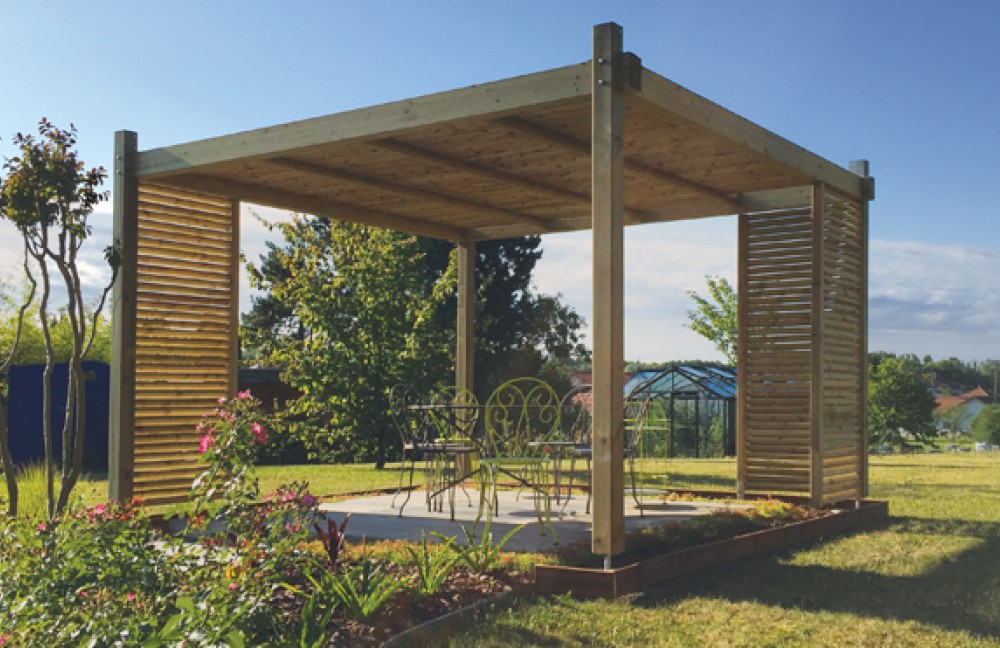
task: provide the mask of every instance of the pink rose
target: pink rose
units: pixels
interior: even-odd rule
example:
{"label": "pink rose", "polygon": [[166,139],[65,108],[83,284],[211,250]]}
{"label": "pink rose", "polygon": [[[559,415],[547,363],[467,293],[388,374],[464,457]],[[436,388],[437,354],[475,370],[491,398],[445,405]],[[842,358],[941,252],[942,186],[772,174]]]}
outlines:
{"label": "pink rose", "polygon": [[94,511],[96,515],[101,515],[105,514],[106,510],[105,506],[101,504],[99,504],[94,507]]}
{"label": "pink rose", "polygon": [[265,428],[259,422],[255,422],[251,424],[251,432],[255,438],[258,443],[263,444],[267,443],[268,437]]}
{"label": "pink rose", "polygon": [[235,591],[238,587],[237,583],[233,582],[232,581],[229,585],[230,592],[231,591]]}
{"label": "pink rose", "polygon": [[210,434],[206,434],[200,438],[199,445],[199,452],[203,454],[213,445],[214,441]]}
{"label": "pink rose", "polygon": [[47,527],[45,523],[39,523],[36,528],[40,532],[45,532],[47,531]]}
{"label": "pink rose", "polygon": [[135,593],[131,592],[126,593],[126,598],[128,602],[134,602],[136,598],[136,597]]}
{"label": "pink rose", "polygon": [[250,389],[237,393],[237,400],[245,400],[250,398],[251,396]]}

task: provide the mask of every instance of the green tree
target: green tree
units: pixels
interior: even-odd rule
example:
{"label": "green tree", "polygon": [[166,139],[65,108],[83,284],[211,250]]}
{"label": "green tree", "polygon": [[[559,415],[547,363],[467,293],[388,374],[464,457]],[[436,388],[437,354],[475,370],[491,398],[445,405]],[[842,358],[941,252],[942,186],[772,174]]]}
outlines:
{"label": "green tree", "polygon": [[987,442],[996,445],[1000,445],[1000,405],[987,405],[975,418],[972,423],[971,430],[973,438],[978,441]]}
{"label": "green tree", "polygon": [[435,280],[425,270],[425,253],[416,237],[382,229],[297,215],[291,222],[275,226],[285,237],[286,247],[272,247],[267,274],[260,268],[251,268],[251,282],[280,304],[291,305],[291,312],[277,310],[286,322],[293,321],[289,336],[272,329],[262,348],[268,350],[263,359],[282,368],[284,379],[302,393],[287,405],[286,421],[315,458],[326,460],[374,460],[380,468],[387,459],[390,439],[395,438],[387,398],[389,387],[401,382],[432,384],[449,372],[451,353],[449,341],[454,332],[439,329],[434,315],[455,289],[454,263]]}
{"label": "green tree", "polygon": [[933,421],[933,412],[937,403],[930,391],[927,377],[923,372],[919,361],[914,357],[895,357],[890,355],[880,357],[877,365],[869,364],[868,398],[869,402],[869,428],[870,444],[875,445],[885,443],[902,447],[910,441],[921,443],[930,442],[937,434]]}
{"label": "green tree", "polygon": [[[0,196],[0,217],[11,222],[22,237],[25,254],[25,278],[31,285],[29,297],[38,296],[38,319],[45,347],[45,368],[43,375],[42,425],[44,443],[48,514],[52,517],[63,510],[82,471],[85,423],[85,379],[82,363],[93,344],[98,327],[97,319],[117,272],[118,256],[114,248],[106,249],[106,257],[113,270],[112,280],[101,295],[98,304],[88,312],[78,267],[78,255],[90,232],[88,220],[96,205],[108,196],[98,190],[107,174],[102,167],[87,169],[75,151],[76,131],[72,125],[68,130],[59,129],[43,118],[39,123],[37,136],[17,134],[13,141],[20,155],[5,160]],[[52,409],[51,375],[56,359],[55,331],[50,314],[50,302],[53,292],[53,277],[66,296],[65,315],[68,321],[71,344],[70,348],[66,408],[61,437],[61,475],[58,498],[55,493],[55,454],[52,441],[50,413]]]}
{"label": "green tree", "polygon": [[736,292],[725,278],[717,276],[707,276],[706,279],[710,297],[704,297],[693,291],[687,291],[688,296],[695,302],[695,308],[686,312],[690,322],[687,326],[713,343],[717,349],[725,356],[730,364],[735,365],[737,361],[738,321],[738,300]]}

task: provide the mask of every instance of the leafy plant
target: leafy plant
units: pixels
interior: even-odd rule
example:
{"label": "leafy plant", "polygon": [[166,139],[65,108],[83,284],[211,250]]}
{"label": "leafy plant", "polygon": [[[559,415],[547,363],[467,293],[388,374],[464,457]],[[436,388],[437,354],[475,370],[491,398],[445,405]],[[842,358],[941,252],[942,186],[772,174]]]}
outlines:
{"label": "leafy plant", "polygon": [[267,435],[260,401],[252,396],[247,389],[233,398],[219,397],[217,408],[204,414],[196,429],[200,436],[199,444],[200,460],[208,466],[192,482],[191,495],[196,514],[210,508],[215,497],[221,498],[221,505],[216,513],[229,519],[230,524],[236,523],[237,513],[247,511],[249,504],[257,500],[259,493],[259,485],[254,470],[256,446],[267,442]]}
{"label": "leafy plant", "polygon": [[335,601],[349,618],[367,623],[371,621],[396,592],[407,586],[407,581],[394,579],[366,556],[359,564],[342,573],[322,572],[319,580],[311,575],[306,575],[314,586],[316,593],[325,599],[329,598]]}
{"label": "leafy plant", "polygon": [[334,519],[327,518],[325,531],[317,522],[314,527],[322,543],[328,558],[332,564],[336,564],[338,560],[345,543],[345,538],[344,531],[351,515],[347,513],[338,527]]}
{"label": "leafy plant", "polygon": [[525,525],[520,525],[507,532],[497,543],[493,544],[493,535],[491,531],[491,518],[487,517],[482,535],[476,540],[476,524],[469,527],[462,525],[461,527],[465,536],[466,545],[454,545],[454,538],[448,538],[434,531],[435,536],[450,544],[458,554],[462,562],[475,572],[481,574],[491,571],[500,565],[502,549],[516,533],[523,529]]}
{"label": "leafy plant", "polygon": [[325,645],[327,637],[326,630],[335,611],[335,605],[328,606],[322,616],[319,615],[320,605],[324,598],[319,590],[309,595],[304,601],[300,616],[301,622],[301,629],[299,639],[299,648],[321,648]]}
{"label": "leafy plant", "polygon": [[447,539],[443,548],[433,549],[427,538],[426,533],[421,531],[421,544],[414,546],[410,545],[406,547],[417,568],[417,581],[414,591],[418,598],[424,598],[437,592],[454,569],[458,562],[462,557],[459,552],[449,551],[454,542],[454,538]]}

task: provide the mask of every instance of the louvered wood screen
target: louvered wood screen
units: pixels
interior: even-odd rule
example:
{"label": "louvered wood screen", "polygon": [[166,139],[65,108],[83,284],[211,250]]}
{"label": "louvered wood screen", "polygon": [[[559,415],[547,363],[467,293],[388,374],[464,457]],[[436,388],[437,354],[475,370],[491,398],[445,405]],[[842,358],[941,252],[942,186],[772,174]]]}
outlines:
{"label": "louvered wood screen", "polygon": [[198,469],[198,435],[195,428],[203,413],[215,407],[218,397],[232,395],[235,389],[238,228],[233,203],[228,199],[141,183],[138,197],[134,435],[134,493],[150,503],[176,501],[184,498]]}
{"label": "louvered wood screen", "polygon": [[866,469],[866,451],[865,373],[867,369],[867,351],[865,342],[866,300],[867,227],[863,219],[862,206],[820,189],[823,218],[821,259],[822,273],[822,320],[820,324],[820,376],[822,388],[819,408],[821,412],[818,462],[822,467],[821,495],[818,499],[824,504],[863,497]]}
{"label": "louvered wood screen", "polygon": [[866,293],[863,284],[867,240],[860,207],[817,188],[814,193],[821,217],[814,219],[811,207],[742,215],[740,219],[739,340],[739,410],[738,489],[747,493],[782,492],[807,494],[819,505],[863,496],[865,443],[864,386]]}

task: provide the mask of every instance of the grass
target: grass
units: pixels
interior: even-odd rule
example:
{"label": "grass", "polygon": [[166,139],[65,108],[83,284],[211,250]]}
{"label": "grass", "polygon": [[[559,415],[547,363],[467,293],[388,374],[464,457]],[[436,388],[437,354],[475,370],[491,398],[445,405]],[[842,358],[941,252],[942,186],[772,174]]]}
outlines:
{"label": "grass", "polygon": [[[453,646],[841,646],[1000,646],[1000,454],[948,454],[871,457],[871,497],[889,500],[891,520],[877,528],[768,554],[687,577],[640,595],[617,601],[578,601],[568,597],[538,597],[452,640]],[[735,469],[731,460],[672,461],[671,484],[694,488],[731,487]]]}

